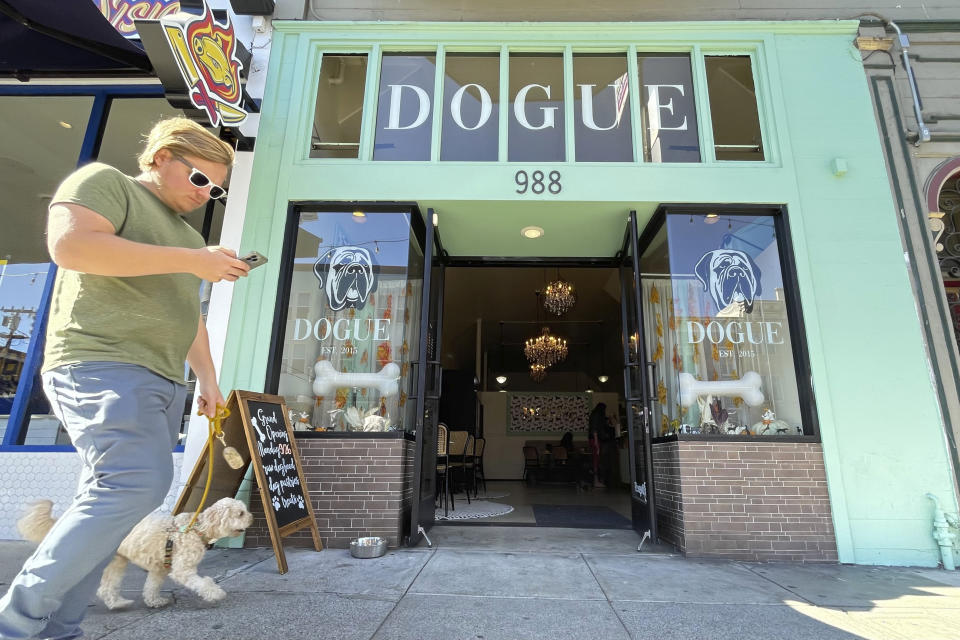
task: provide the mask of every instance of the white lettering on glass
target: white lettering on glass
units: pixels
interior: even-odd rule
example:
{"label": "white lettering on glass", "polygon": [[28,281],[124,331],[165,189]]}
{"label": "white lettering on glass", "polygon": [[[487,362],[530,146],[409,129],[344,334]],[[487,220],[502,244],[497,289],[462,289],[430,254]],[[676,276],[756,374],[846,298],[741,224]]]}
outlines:
{"label": "white lettering on glass", "polygon": [[390,320],[388,319],[378,318],[374,320],[374,341],[384,341],[388,340],[387,332],[389,328]]}
{"label": "white lettering on glass", "polygon": [[661,103],[661,88],[668,88],[676,89],[681,96],[685,96],[684,85],[654,85],[644,85],[648,92],[649,97],[647,106],[647,110],[649,115],[649,129],[657,131],[686,131],[688,127],[687,124],[687,116],[683,117],[682,123],[678,126],[671,127],[662,125],[661,111],[668,111],[670,115],[674,115],[673,99],[672,98],[665,103]]}
{"label": "white lettering on glass", "polygon": [[[465,130],[471,131],[481,128],[489,119],[492,112],[492,101],[490,95],[485,88],[478,84],[465,84],[456,91],[452,98],[450,107],[452,118],[459,127]],[[464,124],[462,118],[462,102],[464,94],[469,87],[476,87],[480,95],[481,108],[479,120],[476,125],[469,127]]]}
{"label": "white lettering on glass", "polygon": [[[394,130],[404,130],[416,128],[424,123],[429,115],[430,105],[430,98],[426,91],[420,87],[414,85],[398,84],[391,84],[390,104],[387,129]],[[400,115],[402,92],[404,88],[412,89],[415,93],[419,101],[419,111],[415,120],[409,125],[400,126]]]}
{"label": "white lettering on glass", "polygon": [[[590,129],[598,131],[604,131],[613,129],[618,123],[618,119],[613,122],[609,127],[599,127],[595,122],[594,116],[592,88],[596,86],[592,84],[580,84],[581,96],[581,115],[584,125]],[[610,84],[609,87],[613,87],[616,92],[616,84]]]}
{"label": "white lettering on glass", "polygon": [[725,325],[716,321],[712,321],[705,325],[697,321],[687,321],[687,342],[691,344],[698,344],[707,341],[714,344],[720,344],[726,341],[736,344],[747,342],[751,344],[763,344],[765,338],[768,345],[785,344],[781,333],[783,323],[770,321],[756,322],[744,322],[736,321],[730,322]]}
{"label": "white lettering on glass", "polygon": [[548,128],[553,128],[555,125],[555,113],[558,107],[540,107],[541,111],[543,112],[544,120],[542,124],[538,126],[534,126],[530,124],[526,116],[525,105],[527,93],[534,88],[542,89],[545,92],[547,100],[551,98],[551,87],[537,84],[529,84],[520,89],[514,101],[514,114],[517,121],[525,128],[529,130],[540,130]]}
{"label": "white lettering on glass", "polygon": [[[350,320],[345,318],[341,318],[334,321],[333,332],[334,338],[341,341],[349,339],[350,335],[349,326]],[[343,329],[344,325],[346,325],[347,329]]]}
{"label": "white lettering on glass", "polygon": [[326,318],[322,318],[311,324],[309,319],[299,318],[295,320],[292,341],[303,341],[312,335],[317,341],[324,341],[332,336],[337,342],[352,339],[362,341],[371,339],[375,341],[385,341],[389,339],[390,318],[385,318],[372,319],[373,333],[371,338],[370,320],[363,320],[356,318],[352,320],[344,318],[339,319],[332,323]]}
{"label": "white lettering on glass", "polygon": [[[311,325],[308,319],[297,318],[295,321],[292,340],[297,341],[302,341],[311,335]],[[306,332],[301,335],[301,328]]]}

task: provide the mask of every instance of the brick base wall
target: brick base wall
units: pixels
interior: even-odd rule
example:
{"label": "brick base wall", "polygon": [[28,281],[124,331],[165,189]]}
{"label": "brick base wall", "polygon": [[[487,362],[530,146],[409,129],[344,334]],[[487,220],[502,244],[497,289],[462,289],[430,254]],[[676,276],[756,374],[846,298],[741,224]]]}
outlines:
{"label": "brick base wall", "polygon": [[677,442],[653,444],[654,491],[658,530],[661,539],[675,546],[681,551],[685,550],[684,541],[683,499],[681,484],[681,473]]}
{"label": "brick base wall", "polygon": [[[351,540],[363,536],[380,536],[386,538],[390,547],[398,546],[404,534],[404,520],[412,505],[413,442],[403,439],[372,439],[324,438],[297,440],[307,488],[324,546],[331,548],[347,548]],[[251,511],[254,516],[254,524],[247,532],[244,545],[248,547],[272,546],[258,488],[251,492]],[[307,528],[282,539],[285,546],[312,546],[312,538]]]}
{"label": "brick base wall", "polygon": [[653,449],[658,520],[661,538],[675,545],[689,557],[715,557],[759,561],[813,562],[837,562],[837,550],[829,502],[821,445],[817,443],[794,443],[752,440],[729,442],[675,441],[654,444]]}

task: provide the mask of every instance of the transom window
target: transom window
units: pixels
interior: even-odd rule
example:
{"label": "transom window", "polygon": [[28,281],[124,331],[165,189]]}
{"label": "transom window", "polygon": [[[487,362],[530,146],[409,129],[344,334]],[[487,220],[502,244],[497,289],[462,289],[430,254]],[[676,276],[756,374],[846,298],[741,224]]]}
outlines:
{"label": "transom window", "polygon": [[[368,55],[330,51],[322,56],[310,143],[309,157],[385,161],[495,162],[690,163],[768,160],[764,150],[751,55],[697,55],[681,52],[639,52],[632,61],[626,53],[512,52],[386,52],[368,65]],[[376,96],[365,95],[366,88],[376,86]]]}

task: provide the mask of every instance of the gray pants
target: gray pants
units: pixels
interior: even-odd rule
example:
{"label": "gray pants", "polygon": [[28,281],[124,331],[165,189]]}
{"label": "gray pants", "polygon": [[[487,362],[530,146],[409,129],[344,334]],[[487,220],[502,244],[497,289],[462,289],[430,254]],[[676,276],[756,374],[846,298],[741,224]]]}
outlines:
{"label": "gray pants", "polygon": [[70,436],[83,464],[76,496],[13,581],[7,593],[0,601],[0,639],[40,637],[63,640],[82,636],[79,626],[97,589],[103,571],[125,536],[141,519],[161,505],[170,488],[173,477],[172,448],[177,442],[184,409],[186,388],[137,365],[109,362],[87,362],[58,368],[43,374],[44,387],[54,412]]}

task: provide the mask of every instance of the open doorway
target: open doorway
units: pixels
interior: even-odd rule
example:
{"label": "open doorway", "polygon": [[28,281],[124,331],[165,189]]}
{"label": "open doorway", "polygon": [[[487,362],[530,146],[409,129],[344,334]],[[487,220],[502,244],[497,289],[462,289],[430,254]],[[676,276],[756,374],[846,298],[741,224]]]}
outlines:
{"label": "open doorway", "polygon": [[[438,493],[436,523],[451,524],[631,529],[630,474],[622,371],[621,274],[616,266],[576,267],[540,264],[516,266],[468,266],[446,268],[440,358],[444,373],[439,406],[439,421],[448,427],[450,437],[446,483],[452,490],[452,502],[441,481]],[[463,445],[481,450],[472,466],[460,464]],[[557,353],[538,356],[534,342],[555,342]],[[573,288],[569,295],[548,296],[560,281]]]}

